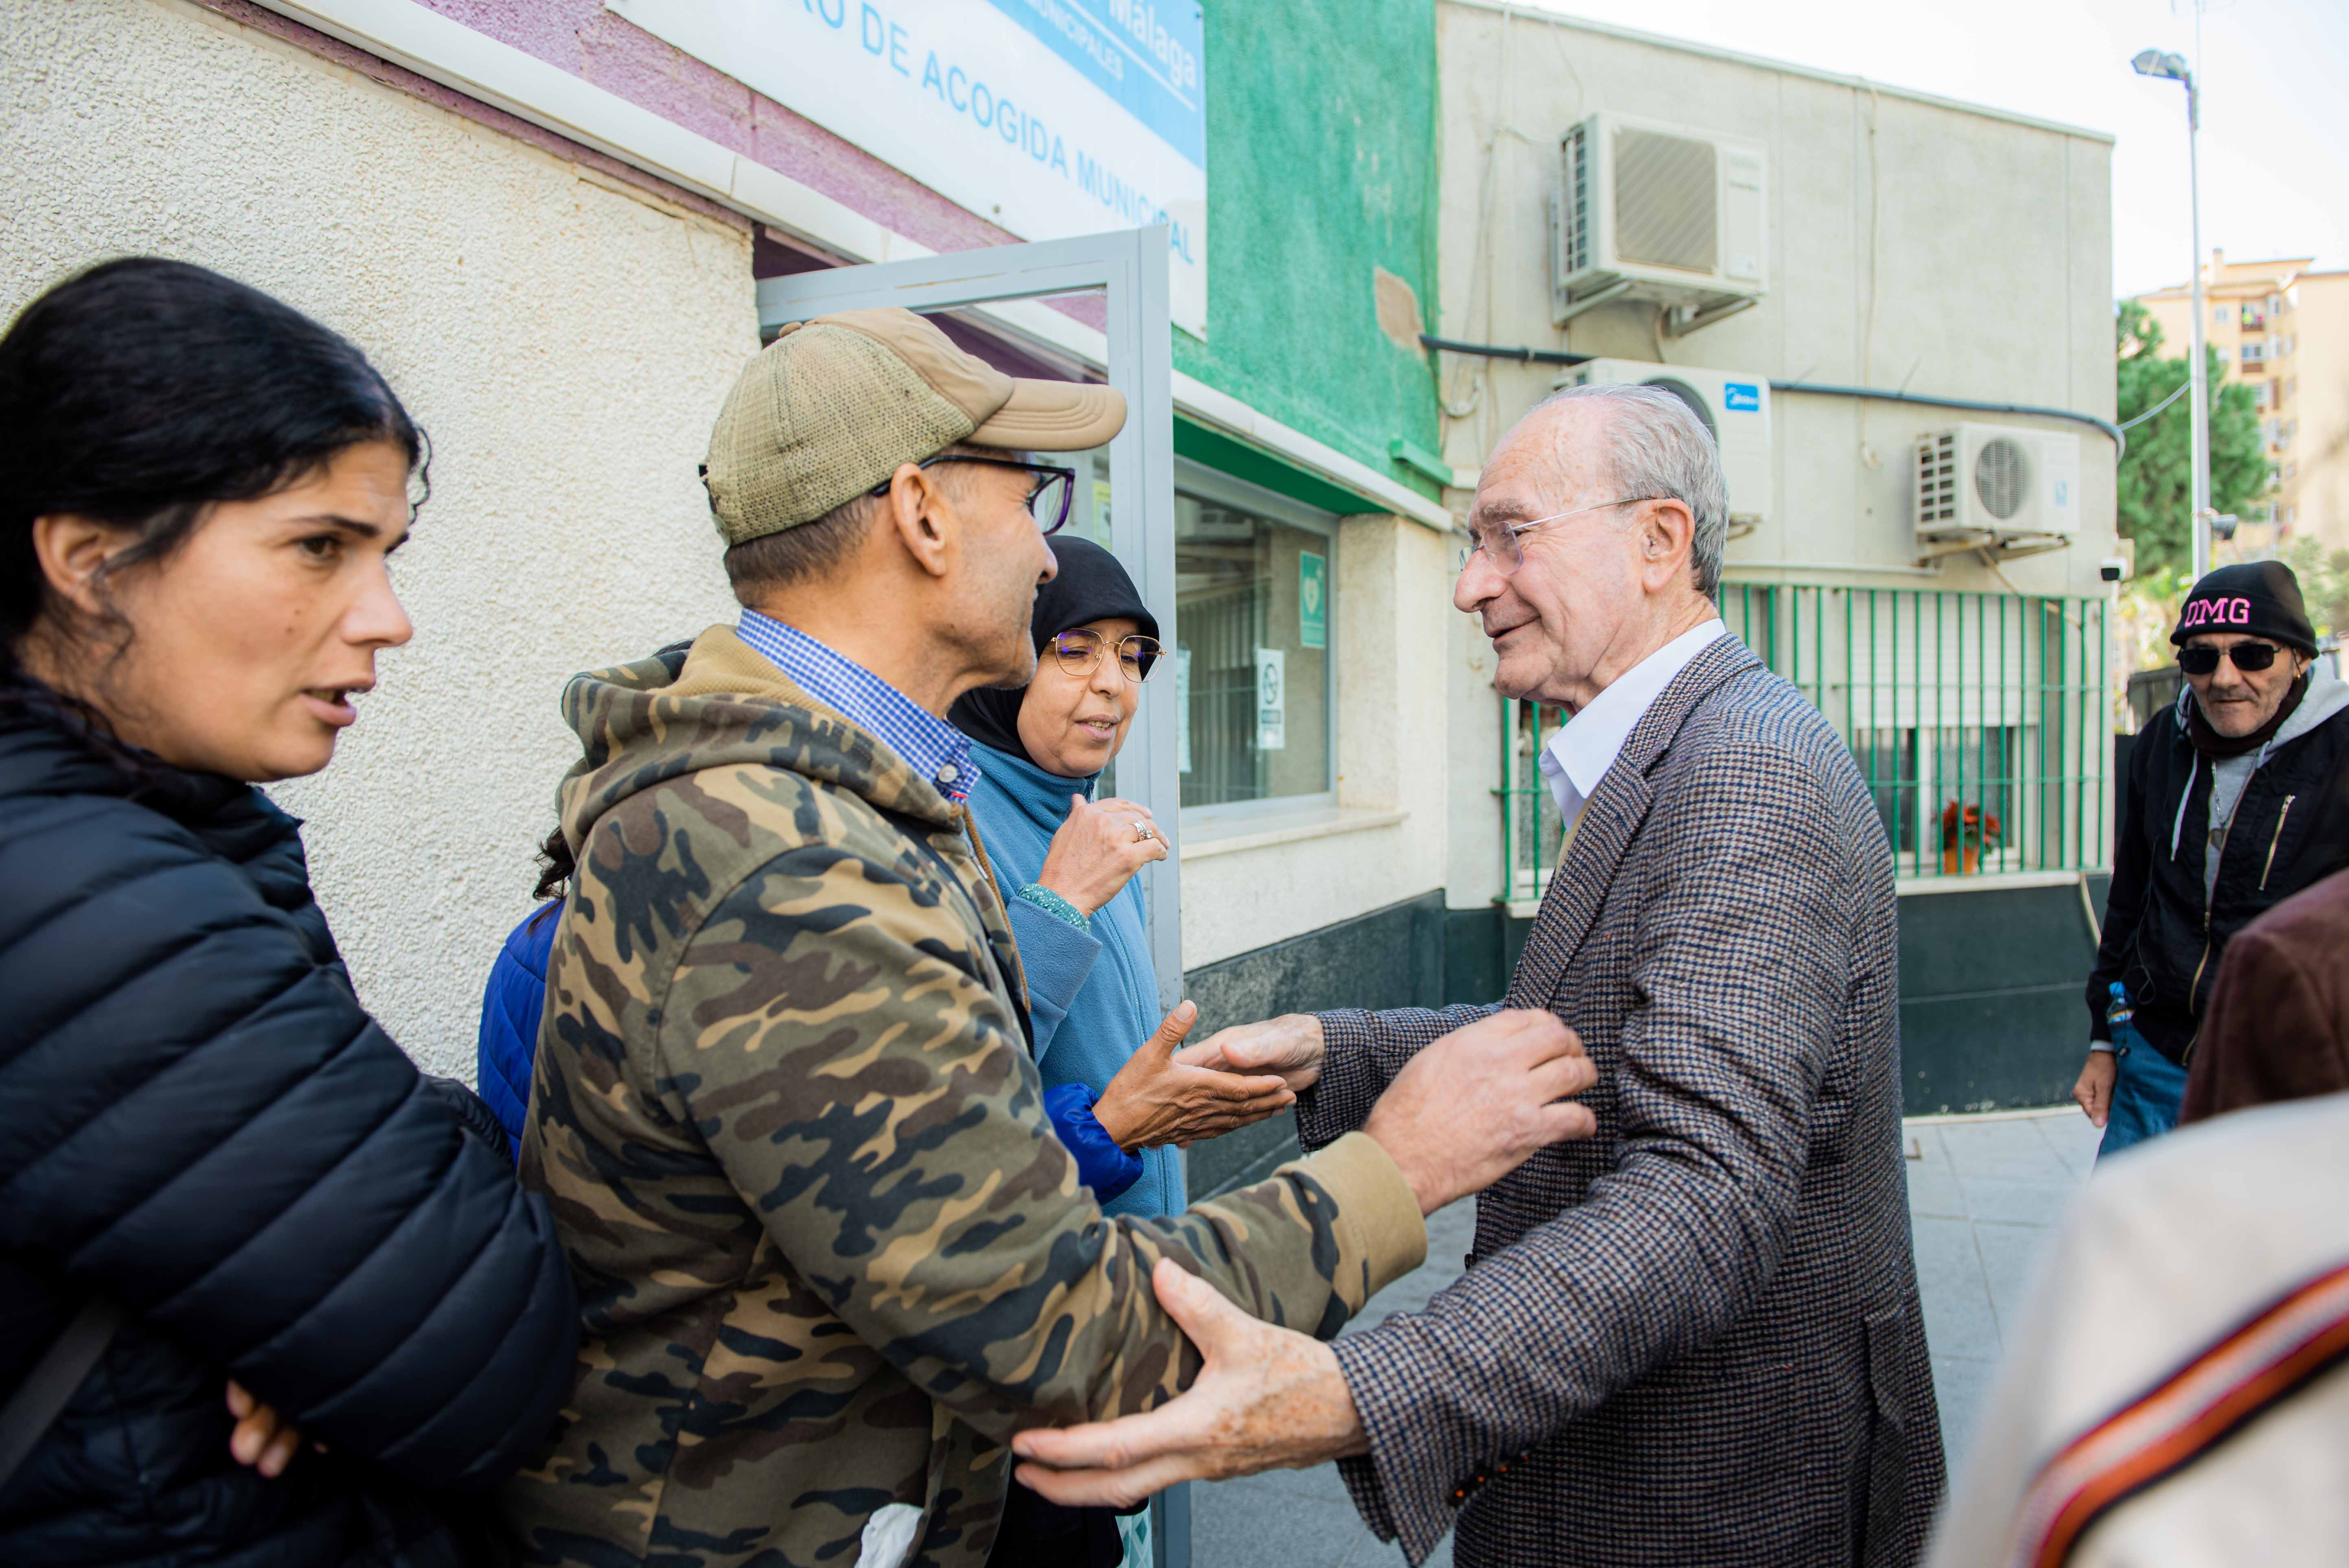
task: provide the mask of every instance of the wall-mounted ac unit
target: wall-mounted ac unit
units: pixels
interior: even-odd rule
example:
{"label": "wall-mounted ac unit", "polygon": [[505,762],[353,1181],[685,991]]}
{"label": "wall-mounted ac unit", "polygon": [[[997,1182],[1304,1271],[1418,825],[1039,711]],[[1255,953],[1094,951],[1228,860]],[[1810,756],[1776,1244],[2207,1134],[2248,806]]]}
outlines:
{"label": "wall-mounted ac unit", "polygon": [[1916,448],[1914,522],[1920,561],[1972,551],[1993,562],[2065,547],[2079,530],[2081,447],[2076,434],[1968,423],[1925,435]]}
{"label": "wall-mounted ac unit", "polygon": [[1658,386],[1674,394],[1691,407],[1714,436],[1720,450],[1728,493],[1732,538],[1749,532],[1772,515],[1774,496],[1774,452],[1771,430],[1770,387],[1766,377],[1728,371],[1601,358],[1570,368],[1553,384],[1561,387],[1607,382]]}
{"label": "wall-mounted ac unit", "polygon": [[1570,128],[1562,139],[1560,181],[1551,208],[1553,316],[1559,325],[1590,307],[1619,299],[1649,300],[1665,305],[1665,335],[1682,335],[1750,306],[1766,291],[1766,159],[1761,144],[1602,111]]}

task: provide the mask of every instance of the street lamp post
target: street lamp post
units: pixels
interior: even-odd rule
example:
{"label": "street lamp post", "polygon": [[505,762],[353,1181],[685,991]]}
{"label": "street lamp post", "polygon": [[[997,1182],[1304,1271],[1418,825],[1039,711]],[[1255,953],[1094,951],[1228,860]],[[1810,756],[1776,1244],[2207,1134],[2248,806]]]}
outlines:
{"label": "street lamp post", "polygon": [[2179,81],[2187,91],[2192,256],[2191,292],[2192,327],[2189,395],[2192,451],[2191,573],[2197,581],[2210,570],[2214,511],[2211,504],[2209,425],[2210,408],[2207,374],[2205,298],[2199,204],[2199,89],[2192,71],[2181,56],[2147,49],[2133,57],[2133,69],[2146,77]]}

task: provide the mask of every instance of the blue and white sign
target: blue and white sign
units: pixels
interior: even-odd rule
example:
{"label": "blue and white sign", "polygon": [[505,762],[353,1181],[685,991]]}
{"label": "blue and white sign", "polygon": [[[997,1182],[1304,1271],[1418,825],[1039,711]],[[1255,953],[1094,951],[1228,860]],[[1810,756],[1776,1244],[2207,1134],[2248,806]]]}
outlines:
{"label": "blue and white sign", "polygon": [[1760,390],[1757,384],[1731,382],[1724,383],[1724,407],[1727,411],[1758,412],[1760,408]]}
{"label": "blue and white sign", "polygon": [[1206,314],[1203,24],[1200,0],[605,0],[609,10],[822,126],[1020,238],[1051,239],[1163,222],[1170,227],[1171,306],[1175,325],[1204,337]]}

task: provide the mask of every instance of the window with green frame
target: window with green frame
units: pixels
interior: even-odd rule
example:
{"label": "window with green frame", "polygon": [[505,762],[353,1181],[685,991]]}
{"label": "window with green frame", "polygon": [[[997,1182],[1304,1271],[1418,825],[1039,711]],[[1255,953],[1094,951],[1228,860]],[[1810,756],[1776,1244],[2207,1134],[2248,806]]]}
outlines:
{"label": "window with green frame", "polygon": [[[1335,517],[1185,459],[1177,464],[1175,549],[1176,598],[1170,670],[1153,678],[1150,699],[1179,702],[1178,750],[1182,808],[1247,810],[1264,803],[1307,804],[1333,797],[1335,747]],[[1113,524],[1105,453],[1049,459],[1072,462],[1081,477],[1069,531],[1108,546]]]}
{"label": "window with green frame", "polygon": [[[1721,593],[1726,625],[1820,708],[1849,748],[1883,826],[1898,875],[1907,878],[1964,877],[2010,872],[2100,870],[2109,865],[2111,717],[2108,608],[2104,599],[1766,583],[1725,583]],[[1556,808],[1537,771],[1538,756],[1565,718],[1527,703],[1504,701],[1502,800],[1506,899],[1514,903],[1539,896],[1559,851]]]}
{"label": "window with green frame", "polygon": [[1177,490],[1175,552],[1178,608],[1175,665],[1186,708],[1181,748],[1181,799],[1185,809],[1325,794],[1330,788],[1332,665],[1328,635],[1329,541],[1323,536],[1237,506]]}

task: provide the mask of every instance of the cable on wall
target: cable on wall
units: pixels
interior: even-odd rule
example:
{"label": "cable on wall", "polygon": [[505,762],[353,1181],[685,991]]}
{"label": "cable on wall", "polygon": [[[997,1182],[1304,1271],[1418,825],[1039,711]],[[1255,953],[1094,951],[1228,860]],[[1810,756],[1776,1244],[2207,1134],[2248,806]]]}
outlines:
{"label": "cable on wall", "polygon": [[[2120,454],[2127,453],[2126,428],[2096,416],[2057,407],[1952,397],[1893,389],[1817,383],[1800,380],[1770,380],[1769,385],[1775,392],[1847,397],[1971,411],[2000,413],[2061,419],[2090,427],[2113,439]],[[1532,364],[1580,365],[1599,356],[1520,346],[1473,343],[1422,334],[1418,341],[1429,348],[1458,354]],[[2129,422],[2133,425],[2157,413],[2178,395]]]}
{"label": "cable on wall", "polygon": [[1593,360],[1597,356],[1514,346],[1506,346],[1454,340],[1423,333],[1419,337],[1420,344],[1430,348],[1463,355],[1533,363],[1575,366]]}
{"label": "cable on wall", "polygon": [[2094,428],[2114,440],[2120,454],[2125,454],[2127,441],[2121,427],[2094,415],[2055,407],[1959,398],[1895,390],[1806,382],[1773,380],[1769,383],[1774,391],[1865,398],[1975,411],[2002,413],[2062,419]]}

